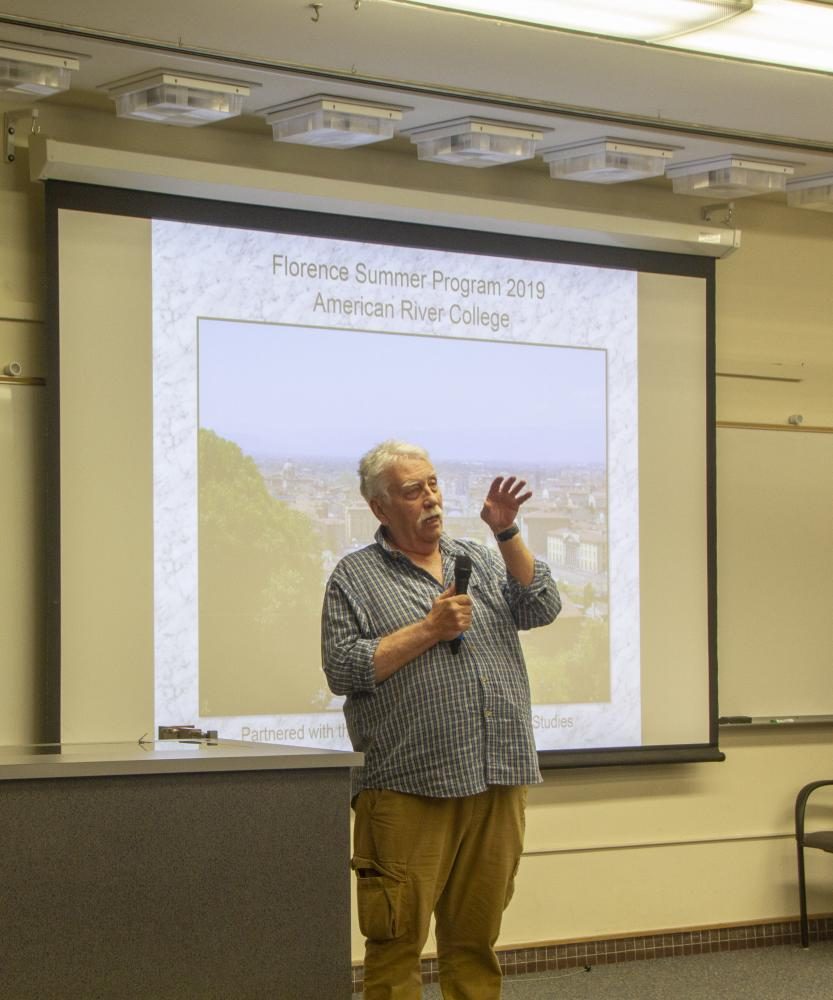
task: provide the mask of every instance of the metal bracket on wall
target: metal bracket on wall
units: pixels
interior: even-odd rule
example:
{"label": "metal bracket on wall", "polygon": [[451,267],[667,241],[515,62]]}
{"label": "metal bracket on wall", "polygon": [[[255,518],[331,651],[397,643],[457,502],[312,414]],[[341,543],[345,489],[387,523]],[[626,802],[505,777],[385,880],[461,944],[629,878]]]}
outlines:
{"label": "metal bracket on wall", "polygon": [[732,227],[734,223],[734,210],[735,206],[733,201],[706,205],[701,208],[701,217],[703,221],[717,224]]}
{"label": "metal bracket on wall", "polygon": [[37,108],[18,111],[6,112],[3,116],[4,153],[4,162],[11,163],[15,162],[16,156],[16,139],[18,131],[17,122],[22,119],[31,119],[31,125],[30,134],[40,134],[39,112]]}
{"label": "metal bracket on wall", "polygon": [[4,158],[5,162],[12,163],[15,159],[15,142],[16,128],[12,113],[5,113],[3,117],[4,151]]}

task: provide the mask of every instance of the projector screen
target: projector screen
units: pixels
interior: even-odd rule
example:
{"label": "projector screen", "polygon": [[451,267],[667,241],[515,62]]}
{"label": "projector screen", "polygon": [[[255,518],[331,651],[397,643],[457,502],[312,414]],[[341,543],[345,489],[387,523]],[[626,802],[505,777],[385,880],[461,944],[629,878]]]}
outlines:
{"label": "projector screen", "polygon": [[119,685],[162,726],[190,723],[232,739],[347,749],[340,699],[328,692],[320,662],[320,610],[325,581],[339,557],[372,541],[377,522],[358,492],[357,459],[385,437],[413,441],[429,449],[443,488],[446,532],[495,545],[478,512],[494,475],[521,475],[534,493],[518,519],[526,542],[557,579],[564,607],[554,626],[522,634],[533,699],[533,723],[543,765],[717,758],[714,686],[712,313],[713,263],[708,260],[461,231],[52,184],[49,195],[61,399],[52,416],[60,431],[60,565],[54,571],[61,612],[54,626],[53,669],[61,674],[63,738],[83,737],[99,693]]}

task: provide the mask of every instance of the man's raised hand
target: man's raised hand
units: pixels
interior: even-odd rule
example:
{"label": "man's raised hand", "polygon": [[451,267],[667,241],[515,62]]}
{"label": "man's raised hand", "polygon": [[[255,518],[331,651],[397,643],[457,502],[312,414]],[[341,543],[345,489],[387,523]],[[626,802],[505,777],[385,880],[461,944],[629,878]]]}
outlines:
{"label": "man's raised hand", "polygon": [[525,480],[514,477],[499,477],[494,479],[491,485],[481,511],[481,517],[494,534],[504,530],[512,525],[522,504],[526,502],[532,495],[531,491],[523,492],[527,484]]}

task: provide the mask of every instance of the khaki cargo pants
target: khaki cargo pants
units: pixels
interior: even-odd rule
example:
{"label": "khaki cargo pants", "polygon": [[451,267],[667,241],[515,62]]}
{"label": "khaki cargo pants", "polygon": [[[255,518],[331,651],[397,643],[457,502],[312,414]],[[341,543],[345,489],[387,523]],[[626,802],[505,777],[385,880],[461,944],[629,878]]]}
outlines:
{"label": "khaki cargo pants", "polygon": [[419,1000],[421,994],[420,956],[428,935],[431,915],[435,915],[440,982],[444,1000],[500,1000],[501,974],[494,948],[504,910],[511,897],[523,842],[526,786],[491,786],[486,792],[470,797],[446,799],[410,795],[388,790],[365,790],[356,797],[353,867],[357,876],[359,923],[366,940],[364,1000]]}

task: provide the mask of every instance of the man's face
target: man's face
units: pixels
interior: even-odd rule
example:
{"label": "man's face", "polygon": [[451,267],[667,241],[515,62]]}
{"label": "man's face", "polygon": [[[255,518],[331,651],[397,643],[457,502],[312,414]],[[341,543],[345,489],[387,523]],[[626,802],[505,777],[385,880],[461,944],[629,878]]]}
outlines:
{"label": "man's face", "polygon": [[429,554],[435,550],[442,531],[442,498],[435,471],[430,463],[421,459],[405,459],[392,464],[387,476],[388,496],[371,501],[372,510],[387,529],[390,540],[401,550]]}

